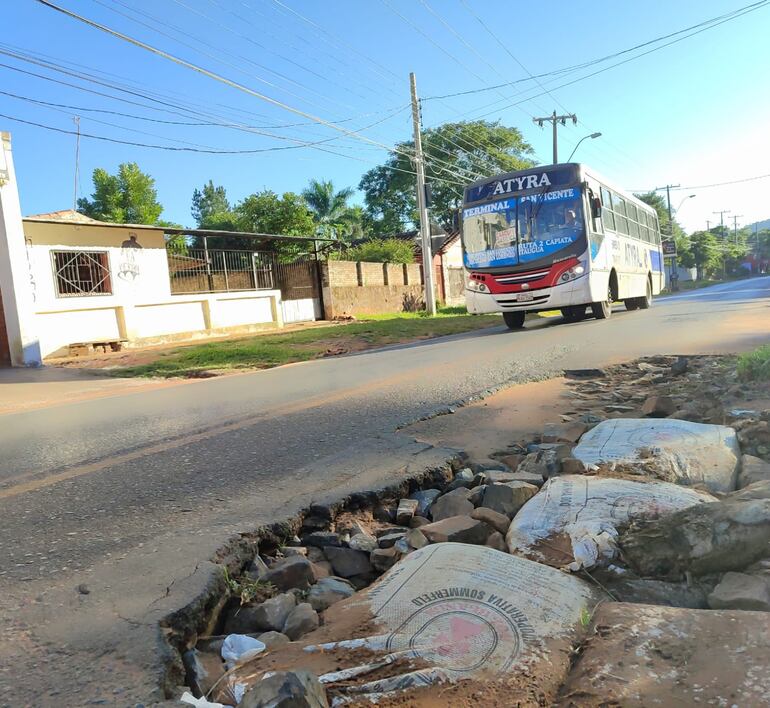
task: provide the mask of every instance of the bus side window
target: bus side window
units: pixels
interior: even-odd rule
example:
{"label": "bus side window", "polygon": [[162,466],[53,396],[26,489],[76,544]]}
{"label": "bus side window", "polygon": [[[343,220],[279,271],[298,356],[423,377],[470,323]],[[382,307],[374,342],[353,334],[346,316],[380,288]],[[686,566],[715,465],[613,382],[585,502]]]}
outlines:
{"label": "bus side window", "polygon": [[605,228],[610,230],[615,231],[615,222],[611,197],[610,193],[606,188],[602,187],[601,189],[602,211],[602,220]]}

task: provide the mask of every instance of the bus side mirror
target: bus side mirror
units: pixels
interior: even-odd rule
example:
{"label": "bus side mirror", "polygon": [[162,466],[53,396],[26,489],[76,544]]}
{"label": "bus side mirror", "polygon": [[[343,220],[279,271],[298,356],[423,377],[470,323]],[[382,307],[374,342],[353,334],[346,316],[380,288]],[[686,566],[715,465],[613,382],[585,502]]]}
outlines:
{"label": "bus side mirror", "polygon": [[595,219],[601,217],[602,210],[602,206],[601,201],[599,197],[591,197],[591,207],[592,217]]}

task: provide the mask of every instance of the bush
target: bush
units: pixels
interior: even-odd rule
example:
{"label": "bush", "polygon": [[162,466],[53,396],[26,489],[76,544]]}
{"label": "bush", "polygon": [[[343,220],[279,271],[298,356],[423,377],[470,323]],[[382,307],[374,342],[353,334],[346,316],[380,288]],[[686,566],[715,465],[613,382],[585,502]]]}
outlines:
{"label": "bush", "polygon": [[741,354],[738,358],[737,370],[740,377],[745,380],[762,381],[770,381],[770,345],[764,345],[751,352]]}
{"label": "bush", "polygon": [[413,263],[415,254],[413,242],[393,238],[388,239],[374,239],[348,249],[343,254],[344,260],[390,263],[398,264]]}

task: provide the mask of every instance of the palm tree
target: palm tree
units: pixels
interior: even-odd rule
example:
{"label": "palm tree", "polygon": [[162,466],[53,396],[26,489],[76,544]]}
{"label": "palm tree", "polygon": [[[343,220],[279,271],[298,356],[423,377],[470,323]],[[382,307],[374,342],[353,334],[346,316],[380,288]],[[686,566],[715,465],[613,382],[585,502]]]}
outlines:
{"label": "palm tree", "polygon": [[340,239],[351,235],[360,230],[361,210],[354,207],[349,206],[347,202],[354,193],[353,188],[346,188],[335,192],[333,183],[329,180],[318,180],[312,179],[302,195],[313,214],[318,227],[318,235]]}

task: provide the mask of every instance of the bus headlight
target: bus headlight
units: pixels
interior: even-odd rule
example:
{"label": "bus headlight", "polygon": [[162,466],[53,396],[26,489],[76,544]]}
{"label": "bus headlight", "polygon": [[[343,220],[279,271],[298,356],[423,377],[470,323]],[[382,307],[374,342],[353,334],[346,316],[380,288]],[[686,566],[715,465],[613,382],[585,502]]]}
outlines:
{"label": "bus headlight", "polygon": [[471,277],[467,282],[467,288],[474,292],[478,292],[487,293],[487,286],[483,283]]}
{"label": "bus headlight", "polygon": [[560,281],[564,283],[568,282],[577,278],[584,274],[586,272],[585,263],[586,262],[580,261],[574,266],[573,266],[564,272],[560,277]]}

